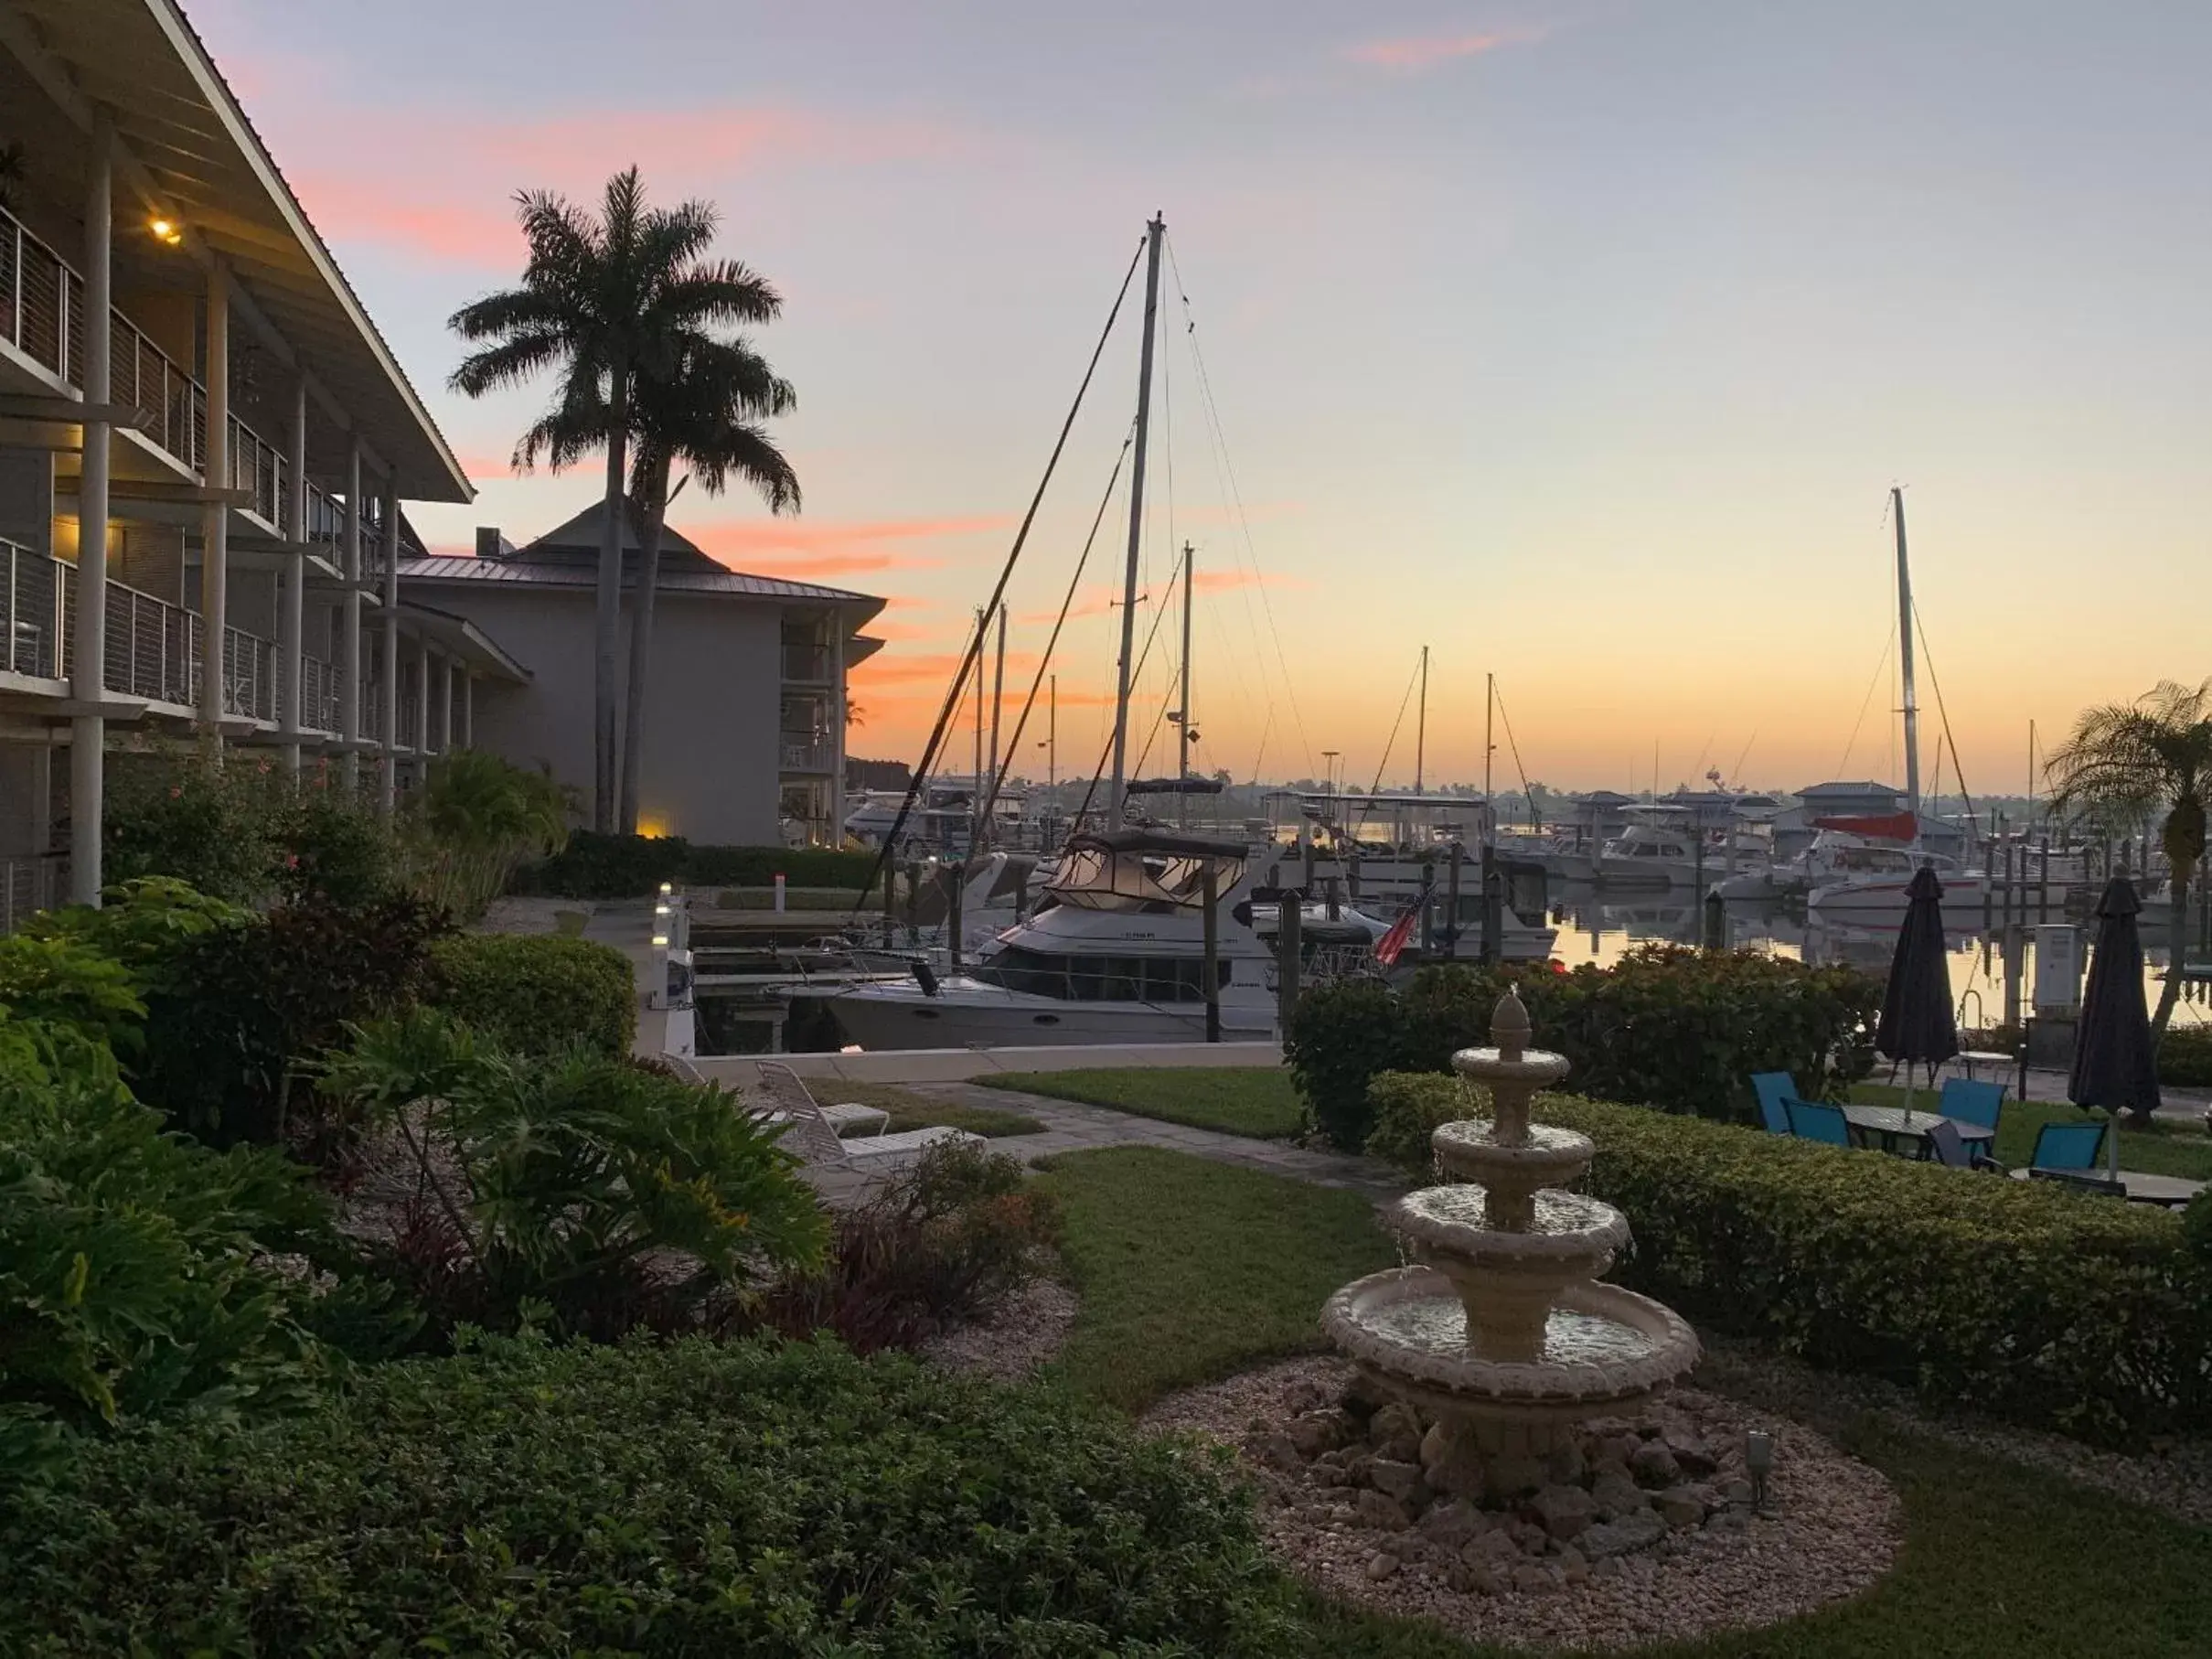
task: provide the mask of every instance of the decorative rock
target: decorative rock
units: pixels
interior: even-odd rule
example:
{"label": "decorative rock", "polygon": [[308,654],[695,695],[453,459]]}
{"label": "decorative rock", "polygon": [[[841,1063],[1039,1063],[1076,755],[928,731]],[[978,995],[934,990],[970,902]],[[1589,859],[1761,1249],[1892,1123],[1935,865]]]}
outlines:
{"label": "decorative rock", "polygon": [[1537,1492],[1530,1505],[1551,1537],[1563,1540],[1576,1536],[1597,1518],[1597,1505],[1591,1494],[1574,1485],[1555,1484],[1544,1486]]}
{"label": "decorative rock", "polygon": [[1259,1448],[1260,1458],[1268,1465],[1288,1473],[1295,1473],[1302,1468],[1305,1461],[1301,1456],[1299,1450],[1288,1434],[1278,1432],[1266,1436]]}
{"label": "decorative rock", "polygon": [[1405,1402],[1394,1402],[1375,1411],[1367,1427],[1367,1440],[1382,1455],[1407,1462],[1417,1462],[1423,1430],[1414,1409]]}
{"label": "decorative rock", "polygon": [[1597,1580],[1606,1580],[1619,1578],[1624,1570],[1621,1560],[1616,1557],[1607,1557],[1588,1564],[1587,1569],[1590,1579]]}
{"label": "decorative rock", "polygon": [[1748,1505],[1755,1502],[1755,1488],[1748,1480],[1736,1480],[1728,1482],[1723,1490],[1723,1495],[1728,1504]]}
{"label": "decorative rock", "polygon": [[1486,1560],[1466,1563],[1460,1569],[1459,1577],[1469,1590],[1487,1596],[1502,1594],[1508,1587],[1507,1578],[1495,1564]]}
{"label": "decorative rock", "polygon": [[1546,1458],[1547,1473],[1553,1482],[1566,1485],[1580,1484],[1585,1479],[1587,1471],[1585,1456],[1578,1441],[1570,1440]]}
{"label": "decorative rock", "polygon": [[1662,1488],[1673,1486],[1681,1478],[1681,1468],[1672,1452],[1661,1441],[1650,1440],[1640,1443],[1629,1460],[1629,1471],[1639,1483],[1646,1487]]}
{"label": "decorative rock", "polygon": [[1422,1438],[1419,1449],[1419,1461],[1426,1468],[1445,1461],[1451,1449],[1449,1434],[1443,1420],[1439,1419],[1431,1424]]}
{"label": "decorative rock", "polygon": [[1703,1440],[1684,1429],[1670,1425],[1662,1434],[1662,1441],[1683,1472],[1693,1475],[1710,1474],[1718,1465],[1718,1461],[1710,1451]]}
{"label": "decorative rock", "polygon": [[1363,1488],[1356,1493],[1353,1508],[1354,1516],[1363,1524],[1394,1531],[1403,1530],[1411,1525],[1411,1515],[1403,1504],[1381,1492]]}
{"label": "decorative rock", "polygon": [[1414,1503],[1416,1492],[1423,1486],[1422,1472],[1417,1465],[1378,1456],[1369,1464],[1367,1474],[1369,1483],[1376,1490],[1402,1502]]}
{"label": "decorative rock", "polygon": [[1585,1582],[1590,1576],[1590,1565],[1579,1550],[1570,1545],[1562,1547],[1556,1566],[1569,1586]]}
{"label": "decorative rock", "polygon": [[1416,1523],[1421,1532],[1436,1544],[1456,1549],[1480,1534],[1492,1529],[1490,1518],[1465,1499],[1453,1499],[1436,1505]]}
{"label": "decorative rock", "polygon": [[1600,1519],[1608,1521],[1647,1507],[1649,1501],[1644,1492],[1624,1472],[1607,1472],[1598,1475],[1591,1489],[1591,1496]]}
{"label": "decorative rock", "polygon": [[1645,1509],[1630,1513],[1618,1519],[1589,1527],[1576,1537],[1576,1545],[1585,1557],[1594,1562],[1651,1547],[1663,1538],[1667,1531],[1667,1522],[1655,1511]]}
{"label": "decorative rock", "polygon": [[1400,1563],[1396,1557],[1385,1552],[1377,1551],[1368,1561],[1364,1569],[1365,1578],[1371,1581],[1380,1581],[1390,1577],[1399,1569]]}
{"label": "decorative rock", "polygon": [[1309,1413],[1295,1419],[1288,1426],[1287,1434],[1300,1454],[1309,1460],[1344,1446],[1358,1431],[1341,1412],[1328,1411]]}
{"label": "decorative rock", "polygon": [[1469,1540],[1461,1549],[1461,1561],[1471,1567],[1482,1563],[1510,1565],[1520,1559],[1521,1548],[1508,1531],[1498,1529],[1480,1534]]}
{"label": "decorative rock", "polygon": [[1549,1567],[1534,1563],[1528,1563],[1513,1568],[1512,1576],[1512,1587],[1518,1592],[1540,1594],[1555,1592],[1560,1588],[1561,1580]]}
{"label": "decorative rock", "polygon": [[1702,1498],[1691,1488],[1676,1486],[1661,1493],[1652,1504],[1662,1519],[1671,1527],[1678,1529],[1696,1526],[1704,1521],[1707,1510]]}

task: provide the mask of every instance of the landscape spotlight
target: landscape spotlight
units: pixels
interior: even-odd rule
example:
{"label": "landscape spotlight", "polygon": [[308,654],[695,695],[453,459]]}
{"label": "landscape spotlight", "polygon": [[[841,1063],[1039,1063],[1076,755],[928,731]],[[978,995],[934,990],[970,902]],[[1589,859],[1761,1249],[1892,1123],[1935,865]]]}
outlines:
{"label": "landscape spotlight", "polygon": [[1754,1505],[1762,1511],[1767,1505],[1768,1482],[1773,1466],[1775,1444],[1770,1433],[1754,1430],[1747,1433],[1745,1447],[1746,1467],[1751,1480]]}

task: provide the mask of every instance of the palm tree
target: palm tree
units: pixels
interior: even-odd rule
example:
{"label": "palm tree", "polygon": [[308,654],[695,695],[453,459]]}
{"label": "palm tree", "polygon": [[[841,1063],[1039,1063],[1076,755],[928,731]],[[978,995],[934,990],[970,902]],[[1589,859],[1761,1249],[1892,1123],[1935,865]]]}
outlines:
{"label": "palm tree", "polygon": [[529,254],[520,286],[486,296],[454,312],[449,326],[470,342],[488,342],[466,357],[450,378],[454,389],[472,397],[526,381],[550,368],[562,374],[552,412],[517,445],[515,463],[527,471],[543,448],[547,422],[599,419],[588,448],[604,446],[607,457],[594,636],[594,829],[611,832],[616,820],[617,690],[623,507],[632,401],[640,378],[668,378],[689,353],[720,344],[713,328],[768,320],[779,305],[772,289],[738,262],[705,259],[719,221],[713,206],[698,200],[667,210],[649,208],[635,166],[610,178],[598,217],[550,192],[522,192],[516,200]]}
{"label": "palm tree", "polygon": [[[622,750],[619,820],[624,833],[634,833],[638,815],[647,685],[659,558],[668,503],[692,480],[709,494],[720,494],[734,477],[753,487],[774,513],[800,510],[803,495],[794,468],[760,423],[796,407],[795,389],[742,338],[703,341],[688,349],[668,375],[639,375],[633,389],[628,432],[633,452],[627,507],[638,538],[639,562],[633,604]],[[523,443],[561,466],[597,444],[608,415],[603,407],[590,404],[558,409],[539,421]],[[780,300],[769,292],[769,305],[780,309]]]}
{"label": "palm tree", "polygon": [[2195,688],[2166,680],[2132,702],[2104,705],[2083,712],[2068,741],[2046,762],[2053,811],[2063,816],[2076,812],[2110,826],[2132,824],[2163,811],[2161,840],[2170,868],[2170,936],[2174,956],[2152,1023],[2162,1037],[2180,996],[2180,958],[2186,933],[2186,891],[2207,848],[2207,803],[2212,803],[2212,679]]}

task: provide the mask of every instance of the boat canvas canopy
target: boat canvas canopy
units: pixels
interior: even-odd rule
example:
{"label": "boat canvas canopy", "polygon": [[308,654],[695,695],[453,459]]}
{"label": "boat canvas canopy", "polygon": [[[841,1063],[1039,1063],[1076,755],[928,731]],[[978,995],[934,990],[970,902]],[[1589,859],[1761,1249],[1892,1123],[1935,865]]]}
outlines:
{"label": "boat canvas canopy", "polygon": [[1190,908],[1202,904],[1204,878],[1211,870],[1215,878],[1217,896],[1234,887],[1241,877],[1248,849],[1242,841],[1140,830],[1125,830],[1071,837],[1049,890],[1061,903],[1094,909]]}

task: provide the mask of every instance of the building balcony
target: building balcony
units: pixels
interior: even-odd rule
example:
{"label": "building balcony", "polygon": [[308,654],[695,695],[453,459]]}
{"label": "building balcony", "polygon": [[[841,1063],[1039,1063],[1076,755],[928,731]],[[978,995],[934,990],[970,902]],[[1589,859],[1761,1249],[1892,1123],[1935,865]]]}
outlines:
{"label": "building balcony", "polygon": [[833,667],[831,652],[822,646],[796,644],[786,640],[782,647],[782,675],[785,682],[812,685],[827,685],[831,682]]}
{"label": "building balcony", "polygon": [[47,853],[0,858],[0,937],[13,933],[33,914],[60,906],[67,902],[69,888],[69,862],[63,854]]}
{"label": "building balcony", "polygon": [[[106,590],[104,687],[110,691],[187,712],[198,708],[205,671],[205,624],[199,614],[112,581]],[[0,671],[33,679],[66,680],[73,671],[76,605],[71,565],[0,539]],[[276,652],[272,642],[231,627],[223,636],[224,713],[233,717],[272,723],[276,721]]]}
{"label": "building balcony", "polygon": [[780,745],[780,769],[784,774],[805,773],[832,773],[837,767],[836,747],[830,742],[783,734]]}
{"label": "building balcony", "polygon": [[[5,209],[0,208],[0,341],[69,391],[83,394],[84,280],[67,262]],[[118,309],[112,308],[111,402],[138,411],[133,429],[189,472],[206,476],[208,441],[207,393],[202,384],[155,345]],[[248,493],[250,504],[243,508],[287,541],[341,546],[344,507],[310,484],[305,524],[294,526],[286,455],[234,413],[229,420],[228,478],[214,481]],[[369,528],[379,510],[372,498],[364,503],[364,557],[379,549]]]}

